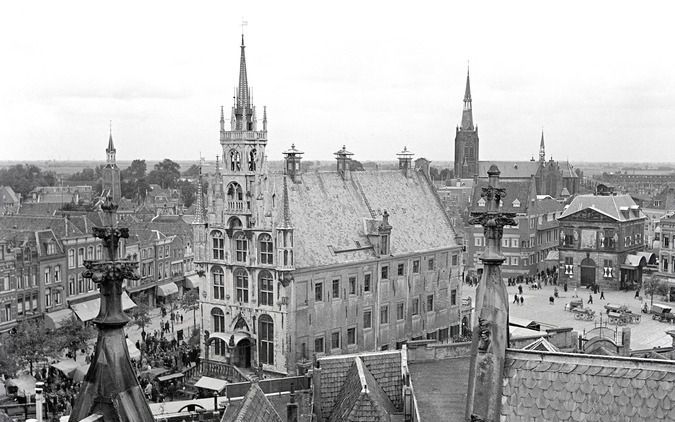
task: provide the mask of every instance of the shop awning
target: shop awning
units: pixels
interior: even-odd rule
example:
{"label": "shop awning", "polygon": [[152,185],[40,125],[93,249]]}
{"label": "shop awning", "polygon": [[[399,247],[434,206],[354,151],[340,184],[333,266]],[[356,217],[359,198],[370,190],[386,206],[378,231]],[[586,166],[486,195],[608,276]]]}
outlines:
{"label": "shop awning", "polygon": [[559,262],[559,251],[555,250],[556,251],[549,251],[545,259],[547,261],[552,261]]}
{"label": "shop awning", "polygon": [[64,321],[68,320],[73,314],[73,310],[67,308],[64,309],[44,314],[45,320],[45,326],[50,329],[56,330],[62,326]]}
{"label": "shop awning", "polygon": [[250,339],[250,334],[242,331],[236,332],[215,332],[210,335],[209,340],[217,338],[222,340],[229,345],[229,340],[233,337],[234,346],[236,346],[241,340],[246,339]]}
{"label": "shop awning", "polygon": [[[98,315],[100,308],[100,298],[96,298],[91,300],[83,302],[70,304],[71,308],[77,315],[80,320],[84,322],[94,319]],[[136,306],[136,305],[126,292],[122,291],[122,306],[123,310],[129,310]]]}
{"label": "shop awning", "polygon": [[641,261],[644,260],[644,264],[642,264],[642,266],[646,265],[646,260],[644,256],[633,254],[629,254],[628,256],[627,254],[625,261],[621,267],[621,268],[630,269],[635,269],[640,267],[641,265]]}
{"label": "shop awning", "polygon": [[190,289],[199,288],[201,285],[200,277],[196,274],[188,276],[185,280],[185,287]]}
{"label": "shop awning", "polygon": [[183,373],[172,373],[174,374],[165,375],[157,377],[157,380],[160,382],[164,382],[181,378],[185,377]]}
{"label": "shop awning", "polygon": [[227,381],[206,376],[202,376],[195,384],[195,387],[220,392],[224,390],[227,384]]}
{"label": "shop awning", "polygon": [[162,285],[158,285],[157,288],[157,296],[163,297],[178,293],[178,288],[176,284],[172,282]]}

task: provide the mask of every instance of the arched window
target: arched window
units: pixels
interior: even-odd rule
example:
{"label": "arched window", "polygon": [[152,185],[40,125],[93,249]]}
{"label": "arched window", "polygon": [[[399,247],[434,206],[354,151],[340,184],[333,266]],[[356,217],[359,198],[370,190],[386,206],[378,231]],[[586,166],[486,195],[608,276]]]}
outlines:
{"label": "arched window", "polygon": [[57,283],[61,281],[60,278],[60,265],[56,265],[54,269],[54,282]]}
{"label": "arched window", "polygon": [[230,163],[231,171],[240,171],[241,169],[241,158],[240,153],[236,150],[231,150],[230,153]]}
{"label": "arched window", "polygon": [[255,171],[256,169],[256,163],[257,153],[256,149],[252,149],[249,154],[248,165],[249,172],[250,171]]}
{"label": "arched window", "polygon": [[241,187],[238,183],[234,182],[230,182],[232,183],[228,184],[227,191],[227,197],[228,201],[243,201],[243,191]]}
{"label": "arched window", "polygon": [[259,322],[259,362],[265,364],[273,365],[274,361],[274,331],[272,318],[266,314],[260,315]]}
{"label": "arched window", "polygon": [[94,258],[94,248],[93,246],[89,246],[87,247],[86,258],[88,260],[93,260]]}
{"label": "arched window", "polygon": [[243,233],[240,233],[235,236],[235,241],[236,261],[241,262],[245,262],[247,258],[248,241],[247,240]]}
{"label": "arched window", "polygon": [[243,227],[243,226],[240,219],[236,217],[231,217],[228,221],[228,228],[231,229],[239,229]]}
{"label": "arched window", "polygon": [[246,270],[240,268],[234,271],[235,281],[236,297],[236,301],[246,303],[248,303],[248,293],[249,289],[248,282],[248,275]]}
{"label": "arched window", "polygon": [[225,298],[224,279],[224,274],[223,270],[219,267],[215,267],[212,271],[212,276],[213,284],[214,292],[213,290],[214,299],[218,299],[222,300]]}
{"label": "arched window", "polygon": [[85,256],[85,250],[82,246],[82,248],[78,248],[77,265],[78,267],[82,267],[83,265],[84,260]]}
{"label": "arched window", "polygon": [[273,277],[269,271],[264,270],[259,273],[259,284],[258,288],[259,298],[259,304],[273,306]]}
{"label": "arched window", "polygon": [[211,231],[212,243],[212,247],[213,259],[220,260],[224,260],[224,241],[223,234],[219,231]]}
{"label": "arched window", "polygon": [[214,332],[225,332],[225,319],[224,312],[219,308],[213,308],[211,311],[213,322],[212,327]]}
{"label": "arched window", "polygon": [[80,273],[77,275],[78,287],[78,293],[84,293],[85,291],[84,279],[83,278],[82,273]]}
{"label": "arched window", "polygon": [[260,262],[263,264],[273,264],[273,242],[271,236],[268,234],[262,234],[259,239],[260,245]]}
{"label": "arched window", "polygon": [[98,260],[102,259],[102,245],[97,245],[96,248],[96,259]]}

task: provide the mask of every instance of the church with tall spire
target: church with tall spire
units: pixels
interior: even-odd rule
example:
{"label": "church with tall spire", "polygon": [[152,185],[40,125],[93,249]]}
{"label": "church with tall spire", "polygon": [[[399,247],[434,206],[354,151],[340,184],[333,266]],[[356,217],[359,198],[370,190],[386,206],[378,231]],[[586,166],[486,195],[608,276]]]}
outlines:
{"label": "church with tall spire", "polygon": [[456,128],[454,163],[455,178],[471,178],[478,173],[479,145],[479,141],[477,128],[474,124],[473,119],[469,69],[467,69],[466,86],[465,88],[464,103],[462,114],[461,125]]}
{"label": "church with tall spire", "polygon": [[119,204],[121,197],[121,189],[120,170],[116,162],[116,150],[113,141],[112,132],[112,128],[110,128],[108,147],[106,149],[106,164],[102,170],[102,189],[101,196],[104,197],[110,196],[115,203]]}

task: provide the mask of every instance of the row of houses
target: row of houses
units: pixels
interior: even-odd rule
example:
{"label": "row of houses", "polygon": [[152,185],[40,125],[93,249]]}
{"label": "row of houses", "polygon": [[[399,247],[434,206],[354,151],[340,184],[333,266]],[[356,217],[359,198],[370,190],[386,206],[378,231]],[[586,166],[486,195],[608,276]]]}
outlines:
{"label": "row of houses", "polygon": [[[85,260],[104,259],[102,242],[92,235],[92,227],[102,225],[98,213],[82,215],[41,216],[8,215],[0,216],[0,323],[0,332],[11,330],[21,319],[44,318],[49,327],[56,328],[65,320],[74,314],[83,321],[93,319],[98,312],[99,296],[97,286],[89,279],[83,277]],[[131,309],[142,292],[149,305],[153,306],[185,288],[194,288],[198,285],[188,277],[194,274],[191,228],[180,218],[175,218],[170,222],[149,222],[127,221],[123,223],[130,227],[130,239],[124,239],[117,258],[130,257],[139,264],[140,279],[127,281],[123,298],[125,309]]]}

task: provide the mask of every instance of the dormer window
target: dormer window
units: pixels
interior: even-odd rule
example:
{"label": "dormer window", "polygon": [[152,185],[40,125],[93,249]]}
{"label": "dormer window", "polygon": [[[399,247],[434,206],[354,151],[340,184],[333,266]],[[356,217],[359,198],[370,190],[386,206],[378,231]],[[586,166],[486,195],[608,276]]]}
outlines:
{"label": "dormer window", "polygon": [[380,253],[381,255],[385,255],[389,253],[389,236],[385,234],[382,234],[380,238]]}
{"label": "dormer window", "polygon": [[486,202],[484,198],[480,198],[477,203],[479,205],[477,206],[484,207],[486,204]]}
{"label": "dormer window", "polygon": [[519,208],[520,206],[520,201],[517,199],[516,199],[512,202],[512,206],[515,208]]}

